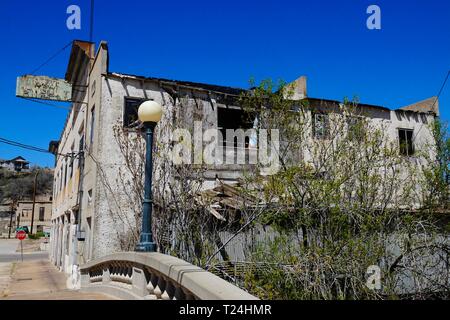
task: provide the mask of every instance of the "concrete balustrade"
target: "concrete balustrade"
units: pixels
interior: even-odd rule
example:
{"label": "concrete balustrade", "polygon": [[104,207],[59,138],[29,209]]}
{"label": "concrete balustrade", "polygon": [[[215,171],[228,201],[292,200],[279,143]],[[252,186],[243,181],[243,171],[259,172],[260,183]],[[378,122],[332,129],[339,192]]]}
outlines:
{"label": "concrete balustrade", "polygon": [[106,256],[86,264],[80,267],[81,277],[81,291],[105,293],[122,299],[155,300],[258,300],[254,296],[211,273],[178,258],[158,253],[124,252]]}

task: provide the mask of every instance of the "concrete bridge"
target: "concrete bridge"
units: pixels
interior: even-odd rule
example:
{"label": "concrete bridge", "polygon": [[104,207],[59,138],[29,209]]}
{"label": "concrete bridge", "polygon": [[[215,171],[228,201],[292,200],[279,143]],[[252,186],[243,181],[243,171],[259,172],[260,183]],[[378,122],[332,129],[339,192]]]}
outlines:
{"label": "concrete bridge", "polygon": [[66,273],[62,272],[49,261],[46,253],[26,253],[23,263],[16,249],[18,242],[14,240],[0,240],[0,300],[103,300],[116,299],[141,300],[256,300],[257,298],[231,284],[211,273],[177,258],[159,253],[148,253],[126,252],[114,254],[88,263],[80,267],[75,288],[71,289],[74,279],[68,277]]}
{"label": "concrete bridge", "polygon": [[80,267],[81,279],[81,292],[101,293],[123,299],[144,300],[258,300],[254,296],[211,273],[177,258],[159,253],[147,253],[126,252],[109,255]]}

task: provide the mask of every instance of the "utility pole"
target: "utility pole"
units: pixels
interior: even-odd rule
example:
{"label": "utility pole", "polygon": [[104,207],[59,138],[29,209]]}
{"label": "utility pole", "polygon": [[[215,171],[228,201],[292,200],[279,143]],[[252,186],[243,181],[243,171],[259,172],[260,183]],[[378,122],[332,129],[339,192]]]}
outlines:
{"label": "utility pole", "polygon": [[14,213],[11,207],[10,217],[9,230],[8,235],[8,239],[10,239],[12,226],[13,215]]}
{"label": "utility pole", "polygon": [[37,169],[35,176],[34,182],[33,199],[32,212],[31,223],[31,227],[30,234],[33,234],[34,215],[35,211],[36,193],[37,182],[37,179],[39,172]]}
{"label": "utility pole", "polygon": [[91,4],[90,21],[89,37],[89,41],[91,42],[93,41],[94,23],[94,0],[91,0]]}

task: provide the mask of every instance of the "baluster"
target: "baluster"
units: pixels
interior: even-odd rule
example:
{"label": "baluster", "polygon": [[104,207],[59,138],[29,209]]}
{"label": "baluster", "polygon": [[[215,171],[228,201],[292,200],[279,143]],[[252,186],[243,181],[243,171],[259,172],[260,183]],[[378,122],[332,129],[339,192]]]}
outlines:
{"label": "baluster", "polygon": [[160,286],[161,284],[161,278],[163,277],[156,276],[156,286],[154,283],[154,294],[156,295],[157,299],[161,299],[161,294],[162,296],[163,291]]}
{"label": "baluster", "polygon": [[169,299],[170,300],[174,300],[175,294],[176,289],[172,282],[173,281],[167,281],[167,284],[165,292],[166,292]]}
{"label": "baluster", "polygon": [[177,286],[175,289],[175,294],[173,300],[186,300],[186,296],[182,289],[181,288]]}
{"label": "baluster", "polygon": [[185,297],[185,300],[196,300],[195,296],[194,296],[189,292],[184,291],[186,299]]}
{"label": "baluster", "polygon": [[132,275],[133,273],[132,268],[131,266],[127,266],[126,271],[125,277],[125,281],[126,283],[131,285],[132,283]]}
{"label": "baluster", "polygon": [[150,295],[152,295],[154,294],[155,286],[157,282],[157,280],[155,274],[150,273],[148,279],[149,279],[147,287],[148,290]]}
{"label": "baluster", "polygon": [[170,298],[166,290],[167,288],[168,283],[165,279],[165,278],[161,276],[159,282],[158,281],[158,285],[160,288],[162,293],[161,295],[161,299],[164,300],[170,300]]}
{"label": "baluster", "polygon": [[157,276],[156,278],[155,274],[149,273],[147,269],[146,271],[146,279],[148,279],[148,283],[147,287],[149,294],[144,298],[147,300],[156,300],[158,299],[155,293],[155,287],[157,283]]}

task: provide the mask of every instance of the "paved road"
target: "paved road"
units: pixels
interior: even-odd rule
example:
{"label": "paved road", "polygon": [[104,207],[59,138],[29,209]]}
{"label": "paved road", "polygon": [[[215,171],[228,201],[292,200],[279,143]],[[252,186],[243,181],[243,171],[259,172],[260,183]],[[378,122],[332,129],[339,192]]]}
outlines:
{"label": "paved road", "polygon": [[12,254],[16,253],[16,250],[19,244],[19,240],[13,239],[9,240],[5,239],[0,239],[0,256],[3,255]]}
{"label": "paved road", "polygon": [[[23,261],[45,260],[48,259],[48,253],[46,252],[38,252],[34,253],[24,253],[23,257]],[[21,254],[19,253],[15,253],[13,254],[0,254],[0,263],[13,262],[21,262]]]}
{"label": "paved road", "polygon": [[[0,239],[0,263],[13,262],[21,262],[21,256],[20,252],[15,252],[21,242],[15,239],[11,240]],[[24,261],[30,261],[37,260],[48,259],[48,252],[36,252],[34,253],[24,253],[24,258],[23,256]]]}

